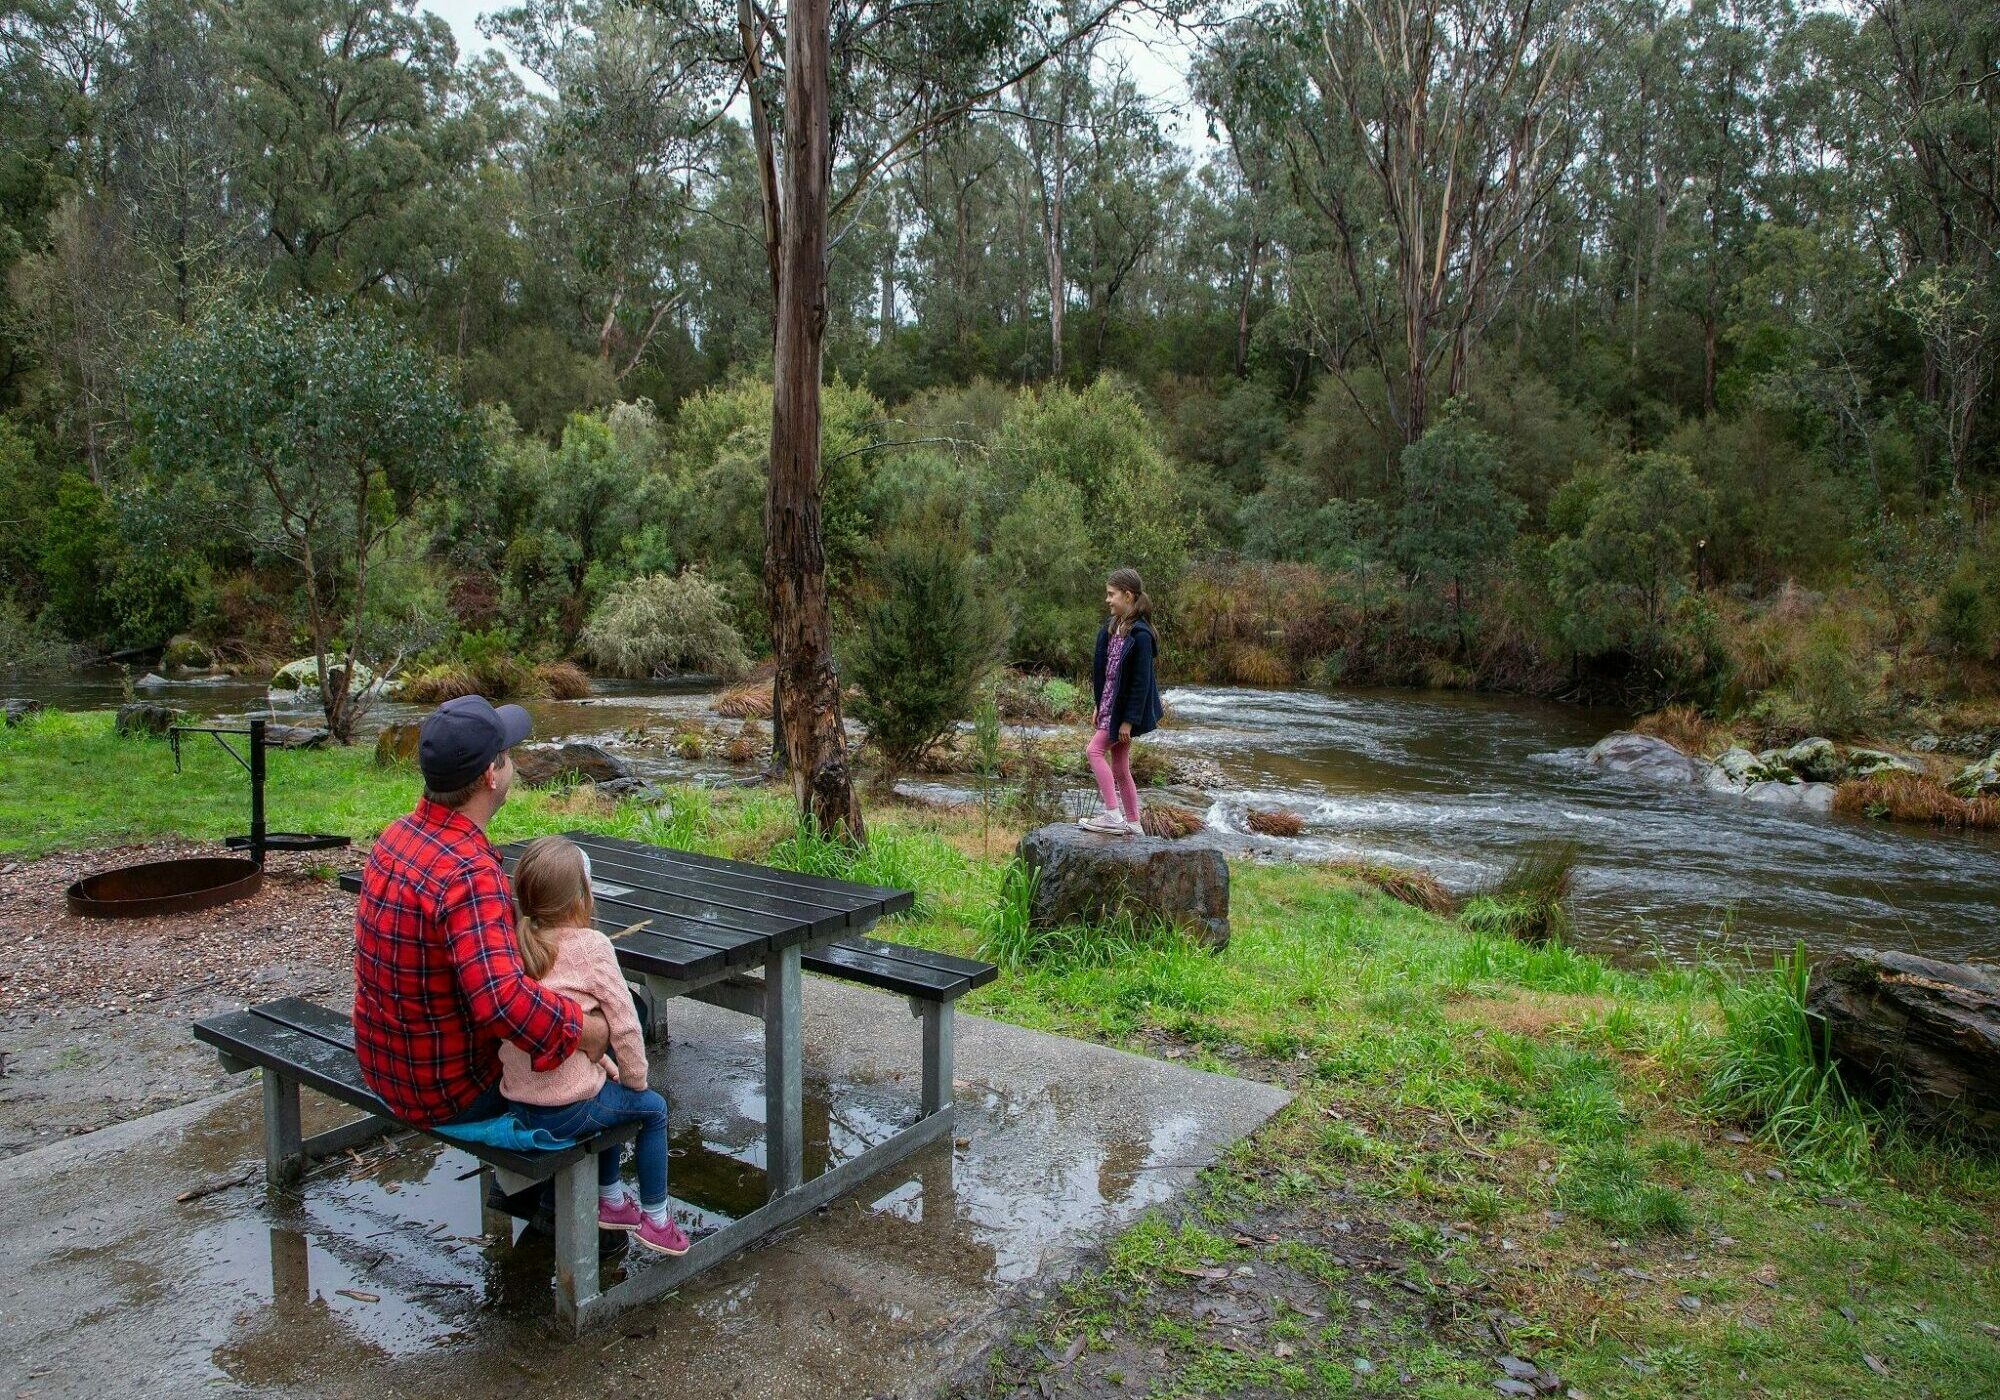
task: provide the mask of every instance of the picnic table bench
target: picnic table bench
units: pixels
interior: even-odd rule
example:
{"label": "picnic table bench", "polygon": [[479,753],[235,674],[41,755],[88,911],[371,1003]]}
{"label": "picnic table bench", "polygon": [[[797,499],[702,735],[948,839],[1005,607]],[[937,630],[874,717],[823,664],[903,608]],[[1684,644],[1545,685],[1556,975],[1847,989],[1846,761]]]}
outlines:
{"label": "picnic table bench", "polygon": [[[993,965],[866,938],[877,920],[912,907],[912,893],[671,850],[626,840],[574,832],[567,835],[591,855],[597,927],[614,938],[621,967],[652,1003],[683,995],[763,1019],[765,1039],[766,1204],[697,1240],[686,1255],[635,1268],[614,1288],[600,1290],[596,1244],[596,1152],[635,1134],[624,1126],[557,1152],[522,1153],[440,1138],[475,1157],[502,1191],[511,1194],[554,1179],[557,1310],[577,1331],[665,1291],[847,1191],[951,1130],[955,1000],[998,975]],[[809,971],[904,996],[922,1026],[922,1097],[915,1122],[807,1182],[803,1177],[802,972]],[[361,1079],[347,1015],[294,997],[198,1021],[195,1037],[217,1048],[226,1069],[262,1069],[267,1179],[275,1186],[297,1180],[307,1162],[404,1126]],[[364,1110],[366,1117],[310,1138],[301,1138],[299,1092],[302,1086]],[[526,843],[499,848],[510,873]],[[360,875],[348,874],[340,884],[358,892]]]}

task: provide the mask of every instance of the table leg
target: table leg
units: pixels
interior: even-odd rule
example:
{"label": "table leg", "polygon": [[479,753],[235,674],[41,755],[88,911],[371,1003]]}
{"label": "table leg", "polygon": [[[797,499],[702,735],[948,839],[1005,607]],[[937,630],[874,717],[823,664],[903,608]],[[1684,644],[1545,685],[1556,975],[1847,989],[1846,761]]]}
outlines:
{"label": "table leg", "polygon": [[763,991],[766,1050],[766,1165],[769,1195],[773,1199],[797,1189],[802,1183],[803,1159],[801,1009],[801,950],[796,944],[766,960]]}
{"label": "table leg", "polygon": [[264,1138],[268,1186],[288,1186],[296,1183],[302,1175],[305,1162],[301,1129],[301,1109],[298,1083],[267,1068],[262,1072]]}

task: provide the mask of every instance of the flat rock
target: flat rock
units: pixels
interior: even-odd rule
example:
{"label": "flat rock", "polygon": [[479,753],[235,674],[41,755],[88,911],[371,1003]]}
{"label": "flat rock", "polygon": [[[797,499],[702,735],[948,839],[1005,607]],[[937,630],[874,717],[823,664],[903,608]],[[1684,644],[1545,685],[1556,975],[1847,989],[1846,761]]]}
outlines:
{"label": "flat rock", "polygon": [[0,723],[10,727],[22,723],[29,717],[44,710],[42,701],[25,698],[0,698]]}
{"label": "flat rock", "polygon": [[1921,771],[1916,765],[1901,757],[1884,751],[1866,748],[1852,748],[1848,754],[1848,777],[1858,779],[1887,774],[1902,773],[1915,774]]}
{"label": "flat rock", "polygon": [[540,787],[566,781],[609,783],[637,776],[627,764],[611,755],[595,743],[573,743],[520,746],[513,753],[520,780],[529,786]]}
{"label": "flat rock", "polygon": [[1221,848],[1202,838],[1175,840],[1143,836],[1096,834],[1073,824],[1051,824],[1025,834],[1017,851],[1026,867],[1038,874],[1030,920],[1039,927],[1106,922],[1123,912],[1165,919],[1217,950],[1229,945],[1229,871]]}
{"label": "flat rock", "polygon": [[271,723],[266,725],[265,734],[267,747],[275,747],[285,749],[311,749],[321,747],[329,741],[330,734],[327,729]]}
{"label": "flat rock", "polygon": [[117,711],[114,726],[116,733],[123,735],[164,735],[168,728],[187,718],[185,712],[177,708],[154,702],[141,701],[122,705]]}
{"label": "flat rock", "polygon": [[1662,739],[1629,731],[1617,731],[1601,740],[1587,752],[1585,762],[1612,772],[1628,774],[1663,784],[1686,785],[1701,781],[1709,765],[1683,753]]}
{"label": "flat rock", "polygon": [[1906,953],[1850,947],[1822,961],[1814,970],[1806,1006],[1827,1025],[1831,1048],[1851,1085],[1899,1095],[1912,1118],[1928,1126],[1956,1128],[1989,1144],[2000,1144],[2000,978],[1993,969],[1970,964],[1945,963]]}

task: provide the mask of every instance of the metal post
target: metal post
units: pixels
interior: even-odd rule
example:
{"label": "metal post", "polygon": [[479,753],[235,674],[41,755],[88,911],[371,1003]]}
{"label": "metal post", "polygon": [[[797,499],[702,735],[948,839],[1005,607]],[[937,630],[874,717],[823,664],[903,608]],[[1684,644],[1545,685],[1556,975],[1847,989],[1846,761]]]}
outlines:
{"label": "metal post", "polygon": [[954,1050],[954,1002],[925,1002],[922,1012],[922,1113],[927,1116],[951,1106],[953,1102]]}
{"label": "metal post", "polygon": [[266,828],[264,798],[266,767],[265,742],[266,720],[252,719],[249,723],[251,798],[251,815],[250,844],[252,860],[261,867],[265,861]]}
{"label": "metal post", "polygon": [[801,951],[795,944],[766,960],[763,991],[766,1052],[766,1166],[769,1196],[772,1200],[800,1187],[803,1177],[801,1001]]}
{"label": "metal post", "polygon": [[265,1152],[267,1167],[267,1184],[274,1187],[294,1184],[302,1174],[304,1161],[301,1127],[299,1088],[297,1082],[276,1074],[268,1068],[262,1071]]}
{"label": "metal post", "polygon": [[597,1249],[598,1207],[596,1156],[586,1155],[557,1173],[554,1218],[557,1310],[572,1330],[580,1330],[583,1307],[599,1295],[599,1261]]}

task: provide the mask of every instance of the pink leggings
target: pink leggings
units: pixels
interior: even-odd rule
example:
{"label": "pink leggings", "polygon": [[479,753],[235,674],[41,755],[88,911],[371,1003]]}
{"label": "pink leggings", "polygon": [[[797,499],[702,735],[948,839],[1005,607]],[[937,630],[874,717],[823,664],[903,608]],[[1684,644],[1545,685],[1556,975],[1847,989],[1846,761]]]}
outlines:
{"label": "pink leggings", "polygon": [[1087,748],[1088,761],[1095,776],[1106,810],[1121,810],[1128,820],[1139,821],[1141,808],[1130,764],[1130,739],[1114,741],[1109,731],[1100,729],[1093,736]]}

